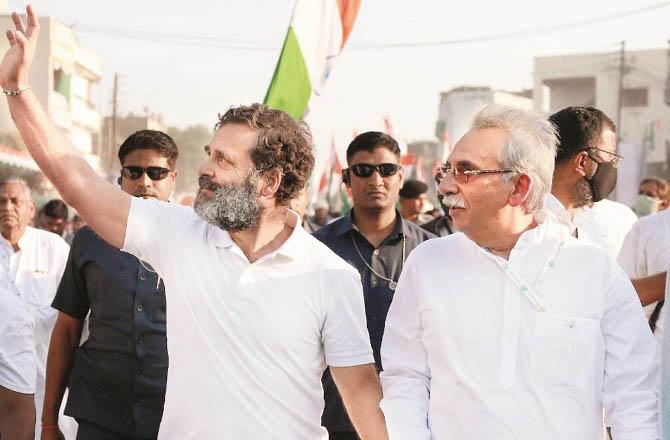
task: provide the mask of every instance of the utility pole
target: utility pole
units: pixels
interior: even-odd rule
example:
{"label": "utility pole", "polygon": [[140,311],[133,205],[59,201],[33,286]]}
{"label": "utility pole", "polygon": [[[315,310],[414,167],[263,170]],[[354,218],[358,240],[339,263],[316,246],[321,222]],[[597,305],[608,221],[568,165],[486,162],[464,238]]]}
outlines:
{"label": "utility pole", "polygon": [[625,41],[622,41],[621,44],[619,66],[619,87],[618,94],[617,117],[617,143],[621,142],[622,124],[622,116],[623,98],[624,82],[625,68],[626,70],[625,61]]}
{"label": "utility pole", "polygon": [[666,105],[670,106],[670,40],[668,40],[667,59],[668,59],[666,79],[665,90],[664,92],[665,102]]}
{"label": "utility pole", "polygon": [[118,91],[118,75],[116,72],[114,75],[113,90],[112,104],[111,127],[111,131],[109,139],[108,164],[109,170],[113,169],[115,155],[116,145],[116,131],[117,113]]}

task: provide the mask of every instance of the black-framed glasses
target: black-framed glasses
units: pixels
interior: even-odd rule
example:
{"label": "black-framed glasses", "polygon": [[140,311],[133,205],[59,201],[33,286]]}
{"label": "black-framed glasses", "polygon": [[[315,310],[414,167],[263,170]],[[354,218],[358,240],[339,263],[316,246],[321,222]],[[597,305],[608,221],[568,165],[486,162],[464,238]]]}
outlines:
{"label": "black-framed glasses", "polygon": [[375,170],[378,172],[381,177],[387,177],[395,175],[398,171],[400,167],[398,164],[389,163],[375,164],[377,165],[361,163],[359,164],[351,165],[349,168],[354,175],[361,178],[366,178],[371,176]]}
{"label": "black-framed glasses", "polygon": [[517,171],[510,169],[468,169],[460,165],[453,167],[450,164],[446,163],[437,166],[434,172],[435,179],[438,184],[450,173],[456,181],[460,183],[467,183],[470,177],[485,174],[497,174],[514,173]]}
{"label": "black-framed glasses", "polygon": [[124,166],[121,170],[121,175],[125,178],[132,180],[136,180],[142,177],[146,173],[149,178],[153,181],[162,180],[166,178],[171,170],[167,168],[153,166],[144,168],[139,166]]}
{"label": "black-framed glasses", "polygon": [[[613,168],[618,168],[624,158],[622,155],[609,151],[595,147],[589,147],[582,150],[587,152],[588,156],[597,163],[601,163],[606,162],[611,164]],[[593,151],[597,151],[608,155],[612,158],[610,160],[606,160],[597,156]]]}

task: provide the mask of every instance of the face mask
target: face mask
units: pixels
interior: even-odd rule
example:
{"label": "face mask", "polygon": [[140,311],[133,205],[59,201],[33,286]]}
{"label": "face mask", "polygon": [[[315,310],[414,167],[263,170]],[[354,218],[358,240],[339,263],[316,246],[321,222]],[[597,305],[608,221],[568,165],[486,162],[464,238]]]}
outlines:
{"label": "face mask", "polygon": [[647,216],[658,211],[660,206],[661,200],[657,198],[651,197],[644,194],[639,194],[636,199],[633,210],[639,217]]}
{"label": "face mask", "polygon": [[592,177],[587,180],[591,189],[594,203],[606,198],[613,190],[617,181],[617,169],[609,162],[598,163],[598,168]]}

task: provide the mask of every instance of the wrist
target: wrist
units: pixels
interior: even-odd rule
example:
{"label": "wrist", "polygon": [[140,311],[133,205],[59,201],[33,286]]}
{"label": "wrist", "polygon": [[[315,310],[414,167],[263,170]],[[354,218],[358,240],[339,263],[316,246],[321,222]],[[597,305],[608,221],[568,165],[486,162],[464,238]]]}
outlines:
{"label": "wrist", "polygon": [[19,82],[11,82],[3,84],[2,85],[1,87],[3,91],[11,92],[15,92],[23,90],[27,90],[30,89],[30,84],[26,81],[21,81]]}

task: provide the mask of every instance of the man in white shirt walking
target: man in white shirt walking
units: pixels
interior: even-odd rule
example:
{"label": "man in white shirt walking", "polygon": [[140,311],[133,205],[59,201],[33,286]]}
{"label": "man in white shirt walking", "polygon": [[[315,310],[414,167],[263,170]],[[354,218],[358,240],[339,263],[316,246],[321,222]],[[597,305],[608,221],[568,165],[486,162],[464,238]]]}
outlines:
{"label": "man in white shirt walking", "polygon": [[580,240],[600,246],[615,259],[618,255],[626,235],[638,218],[631,209],[623,204],[606,199],[615,188],[617,180],[617,170],[623,158],[617,151],[616,127],[614,123],[605,113],[593,107],[568,107],[548,117],[552,124],[556,127],[558,138],[558,145],[551,191],[547,201],[547,208],[554,213],[559,221],[566,226],[571,234]]}
{"label": "man in white shirt walking", "polygon": [[457,230],[463,232],[425,242],[414,250],[404,269],[387,319],[382,348],[384,398],[381,404],[391,439],[541,439],[592,440],[602,436],[603,407],[609,418],[615,439],[657,439],[658,370],[655,366],[656,347],[631,283],[613,259],[600,248],[577,241],[542,207],[550,189],[557,140],[553,126],[538,114],[502,107],[488,107],[476,116],[471,130],[459,141],[444,165],[438,170],[439,187]]}
{"label": "man in white shirt walking", "polygon": [[[20,298],[31,313],[36,357],[36,372],[35,404],[38,423],[41,418],[45,386],[46,364],[51,333],[57,317],[57,311],[50,307],[66,263],[69,250],[67,243],[58,235],[28,226],[35,213],[35,206],[30,194],[30,190],[26,182],[17,178],[8,178],[0,182],[0,230],[2,237],[0,241],[0,295],[11,294]],[[38,424],[35,438],[39,438],[41,430]]]}
{"label": "man in white shirt walking", "polygon": [[12,15],[17,30],[6,33],[11,46],[0,67],[0,85],[8,96],[9,110],[32,156],[63,197],[103,239],[151,264],[165,281],[169,364],[165,405],[159,439],[326,439],[327,431],[319,425],[323,407],[322,372],[328,366],[355,427],[362,439],[383,439],[387,435],[379,405],[381,393],[366,327],[360,275],[354,269],[302,229],[298,216],[286,207],[307,182],[315,163],[308,128],[285,113],[258,104],[232,108],[219,117],[211,143],[206,147],[207,158],[199,171],[200,189],[193,208],[134,198],[99,177],[51,121],[28,86],[28,74],[39,32],[39,21],[29,6],[27,29],[16,14]]}

